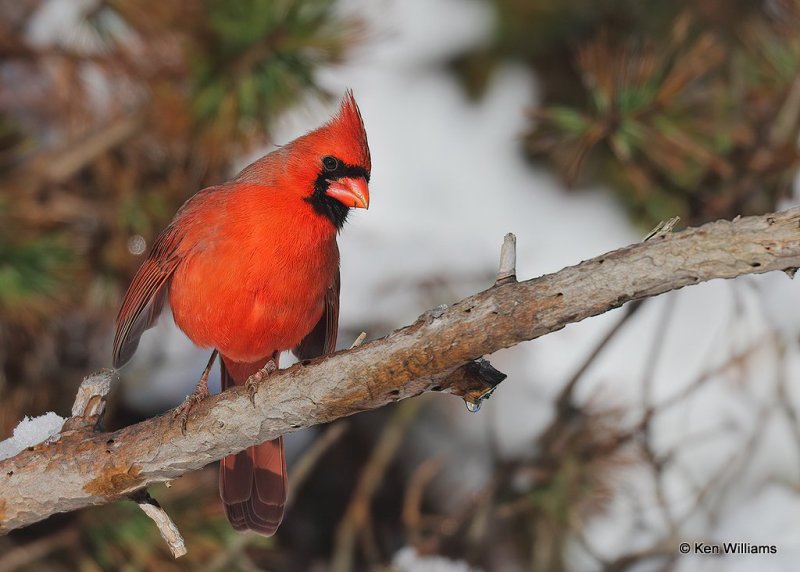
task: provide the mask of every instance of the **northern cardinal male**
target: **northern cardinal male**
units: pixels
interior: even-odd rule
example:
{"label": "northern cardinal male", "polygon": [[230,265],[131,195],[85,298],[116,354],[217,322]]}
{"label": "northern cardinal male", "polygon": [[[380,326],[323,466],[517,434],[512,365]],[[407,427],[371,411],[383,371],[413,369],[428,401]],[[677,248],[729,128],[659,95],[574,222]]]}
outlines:
{"label": "northern cardinal male", "polygon": [[[218,351],[220,357],[222,388],[244,384],[251,375],[268,365],[277,367],[279,352],[290,349],[302,360],[333,352],[336,344],[339,302],[339,255],[336,238],[352,208],[368,208],[371,161],[363,120],[351,92],[347,91],[338,113],[328,123],[276,150],[245,168],[231,181],[199,191],[180,208],[171,224],[158,236],[149,255],[136,274],[126,294],[117,318],[113,352],[113,366],[118,367],[130,360],[144,331],[154,324],[168,297],[176,325],[198,346],[215,349],[195,391],[181,408],[184,427],[189,408],[208,395],[207,376]],[[233,528],[273,535],[282,519],[288,489],[282,437],[222,459],[220,470],[220,495]]]}

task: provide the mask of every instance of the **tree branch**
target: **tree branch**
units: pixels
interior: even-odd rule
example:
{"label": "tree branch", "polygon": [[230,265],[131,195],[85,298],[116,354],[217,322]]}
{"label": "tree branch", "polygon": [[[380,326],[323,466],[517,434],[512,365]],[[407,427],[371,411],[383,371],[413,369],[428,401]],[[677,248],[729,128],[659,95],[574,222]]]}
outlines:
{"label": "tree branch", "polygon": [[[623,304],[708,280],[800,267],[800,207],[779,213],[712,223],[673,234],[662,235],[532,280],[500,284],[452,305],[423,314],[414,324],[356,348],[305,364],[298,364],[263,381],[255,398],[255,413],[246,389],[236,387],[208,399],[191,410],[186,436],[169,413],[111,433],[64,432],[58,442],[39,445],[0,463],[0,533],[25,526],[57,513],[122,499],[152,483],[170,480],[244,448],[294,430],[326,422],[430,391],[446,391],[463,395],[483,395],[493,384],[480,378],[483,367],[464,366],[483,355],[533,339]],[[477,394],[474,383],[487,385]]]}

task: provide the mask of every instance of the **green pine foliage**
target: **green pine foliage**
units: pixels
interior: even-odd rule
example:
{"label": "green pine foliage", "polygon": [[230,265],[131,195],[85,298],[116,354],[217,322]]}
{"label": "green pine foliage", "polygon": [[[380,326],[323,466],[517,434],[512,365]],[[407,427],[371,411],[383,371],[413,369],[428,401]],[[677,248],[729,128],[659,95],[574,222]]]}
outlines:
{"label": "green pine foliage", "polygon": [[526,147],[533,159],[547,161],[571,186],[602,182],[619,195],[635,218],[646,226],[678,214],[692,225],[717,218],[770,211],[789,193],[798,167],[797,139],[800,132],[800,35],[800,3],[796,0],[709,3],[656,1],[646,3],[621,0],[552,2],[545,0],[494,0],[497,13],[495,40],[477,52],[463,55],[455,63],[471,93],[479,94],[495,63],[510,57],[524,62],[537,73],[541,99],[534,107]]}
{"label": "green pine foliage", "polygon": [[57,237],[45,236],[16,243],[5,237],[0,240],[0,315],[5,320],[15,320],[29,325],[47,317],[48,312],[56,308],[59,300],[63,298],[64,282],[69,264],[74,261],[71,252]]}
{"label": "green pine foliage", "polygon": [[195,120],[210,129],[233,128],[239,135],[251,132],[263,133],[270,120],[295,103],[306,93],[318,91],[313,72],[318,66],[340,61],[355,30],[351,24],[344,25],[334,12],[335,3],[330,0],[308,0],[301,2],[282,0],[247,0],[239,2],[206,1],[208,31],[202,43],[195,43],[191,52],[192,99],[191,108]]}

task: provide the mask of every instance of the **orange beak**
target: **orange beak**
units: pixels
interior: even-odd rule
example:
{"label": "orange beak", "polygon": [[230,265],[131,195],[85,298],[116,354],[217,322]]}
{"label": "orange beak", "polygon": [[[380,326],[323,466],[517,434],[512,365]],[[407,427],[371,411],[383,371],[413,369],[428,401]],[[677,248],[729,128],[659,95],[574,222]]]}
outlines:
{"label": "orange beak", "polygon": [[361,177],[354,178],[346,177],[336,180],[330,180],[326,195],[331,197],[339,201],[348,207],[369,209],[369,192],[367,183],[365,179]]}

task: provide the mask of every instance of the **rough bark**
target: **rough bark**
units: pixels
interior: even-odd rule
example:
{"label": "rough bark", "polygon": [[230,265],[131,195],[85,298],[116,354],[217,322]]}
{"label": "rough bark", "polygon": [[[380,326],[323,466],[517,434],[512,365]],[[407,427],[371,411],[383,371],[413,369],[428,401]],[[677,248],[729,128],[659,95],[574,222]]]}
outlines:
{"label": "rough bark", "polygon": [[414,323],[383,338],[308,364],[298,364],[261,382],[253,407],[246,390],[238,387],[206,400],[191,411],[185,436],[169,413],[111,433],[65,432],[56,443],[43,444],[0,463],[0,532],[26,526],[53,514],[121,499],[151,483],[169,480],[250,446],[295,430],[375,408],[428,391],[447,391],[461,395],[482,391],[482,381],[473,375],[477,367],[464,367],[478,357],[560,329],[566,325],[602,313],[625,303],[713,279],[780,270],[789,271],[800,266],[800,207],[779,213],[712,223],[623,248],[548,275],[523,282],[504,282],[450,306],[425,313]]}

